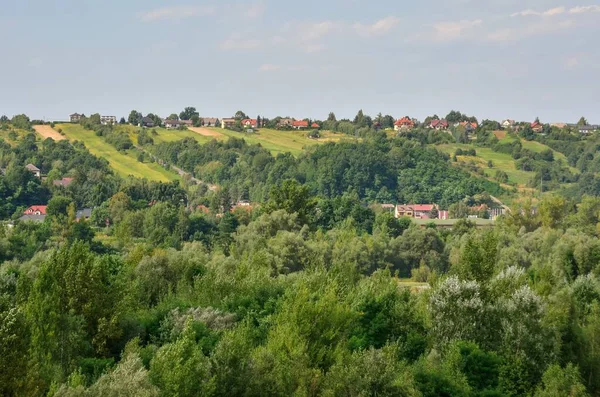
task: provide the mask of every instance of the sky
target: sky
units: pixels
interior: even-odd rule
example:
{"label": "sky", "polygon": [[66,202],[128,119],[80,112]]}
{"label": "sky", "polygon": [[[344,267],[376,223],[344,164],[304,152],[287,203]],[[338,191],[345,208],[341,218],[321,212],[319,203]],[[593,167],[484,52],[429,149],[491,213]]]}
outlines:
{"label": "sky", "polygon": [[399,118],[406,115],[420,119],[435,114],[443,116],[453,109],[483,119],[514,119],[524,121],[538,117],[544,122],[575,122],[583,115],[592,123],[600,123],[600,3],[589,0],[428,0],[412,1],[390,0],[68,0],[2,0],[0,19],[0,114],[12,115],[26,112],[33,119],[64,120],[73,112],[125,116],[133,109],[165,116],[192,105],[205,117],[229,117],[239,109],[251,116],[323,119],[332,111],[340,118],[353,118],[359,109],[374,117],[379,112]]}

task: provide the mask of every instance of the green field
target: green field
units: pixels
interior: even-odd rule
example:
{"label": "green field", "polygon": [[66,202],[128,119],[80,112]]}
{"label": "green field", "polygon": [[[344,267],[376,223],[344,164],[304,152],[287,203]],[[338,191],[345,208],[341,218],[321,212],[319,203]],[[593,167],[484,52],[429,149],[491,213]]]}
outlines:
{"label": "green field", "polygon": [[[151,128],[147,129],[148,134],[154,140],[155,144],[178,141],[185,138],[193,138],[201,144],[209,142],[212,138],[204,136],[188,130],[180,130],[166,129],[161,127],[159,128]],[[140,128],[129,125],[118,125],[114,127],[116,131],[124,131],[128,133],[133,143],[137,145],[137,135]],[[156,134],[151,133],[155,130]]]}
{"label": "green field", "polygon": [[311,139],[306,136],[308,131],[284,131],[262,128],[254,133],[241,133],[225,129],[215,128],[208,128],[211,130],[222,134],[229,137],[242,138],[247,142],[251,144],[259,144],[266,149],[270,151],[275,155],[281,153],[291,153],[296,156],[303,152],[305,149],[311,146],[328,142],[337,142],[343,140],[353,140],[353,138],[338,134],[326,131],[321,131],[321,139]]}
{"label": "green field", "polygon": [[[11,145],[16,145],[17,141],[23,137],[31,132],[25,130],[17,129],[16,129],[12,127],[8,127],[7,129],[0,129],[0,138]],[[16,133],[17,137],[17,140],[15,140],[11,139],[10,134],[12,136],[11,131]]]}
{"label": "green field", "polygon": [[88,150],[93,154],[107,160],[114,171],[121,176],[126,177],[131,175],[135,177],[164,182],[178,180],[179,176],[175,173],[167,170],[155,163],[141,163],[137,161],[137,157],[138,151],[134,149],[123,153],[118,151],[101,137],[97,136],[93,131],[85,130],[80,124],[59,124],[55,128],[61,128],[66,137],[72,141],[77,140],[83,142]]}

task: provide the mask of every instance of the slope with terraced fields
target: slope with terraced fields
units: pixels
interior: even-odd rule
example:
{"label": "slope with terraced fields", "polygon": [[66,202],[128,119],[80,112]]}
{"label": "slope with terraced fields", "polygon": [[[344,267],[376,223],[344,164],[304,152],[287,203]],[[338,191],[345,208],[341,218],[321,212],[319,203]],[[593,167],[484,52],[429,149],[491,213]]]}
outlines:
{"label": "slope with terraced fields", "polygon": [[155,163],[142,163],[137,160],[138,151],[134,149],[124,152],[120,152],[114,147],[106,142],[103,138],[98,136],[92,131],[84,129],[80,124],[60,124],[55,127],[60,128],[67,138],[71,141],[77,140],[83,142],[88,150],[93,154],[107,160],[114,171],[121,176],[125,177],[130,176],[152,180],[166,182],[180,179],[179,175],[174,172],[168,170]]}

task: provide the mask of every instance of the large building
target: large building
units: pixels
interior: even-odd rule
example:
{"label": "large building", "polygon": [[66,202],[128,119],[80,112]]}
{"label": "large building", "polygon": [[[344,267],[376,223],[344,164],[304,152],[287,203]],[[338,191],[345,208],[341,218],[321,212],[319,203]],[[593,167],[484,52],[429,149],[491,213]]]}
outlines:
{"label": "large building", "polygon": [[111,125],[117,124],[117,120],[116,116],[101,116],[101,124],[106,125]]}

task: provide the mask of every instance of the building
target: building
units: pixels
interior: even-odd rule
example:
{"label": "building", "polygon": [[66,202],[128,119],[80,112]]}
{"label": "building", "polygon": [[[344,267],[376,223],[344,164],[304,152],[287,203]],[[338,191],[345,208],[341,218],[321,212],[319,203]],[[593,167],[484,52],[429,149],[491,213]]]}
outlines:
{"label": "building", "polygon": [[164,121],[163,119],[163,124],[166,129],[174,129],[178,128],[183,125],[184,125],[181,121],[177,120],[171,120],[165,119]]}
{"label": "building", "polygon": [[293,121],[292,126],[295,129],[303,129],[308,128],[309,124],[308,121],[304,120],[296,120],[298,121]]}
{"label": "building", "polygon": [[281,118],[277,124],[277,128],[291,128],[294,122],[294,120],[290,118]]}
{"label": "building", "polygon": [[446,119],[439,120],[435,119],[430,122],[429,128],[439,130],[444,130],[448,129],[449,125],[449,124]]}
{"label": "building", "polygon": [[534,132],[539,133],[543,131],[543,124],[536,120],[530,124],[531,127]]}
{"label": "building", "polygon": [[590,134],[597,131],[599,128],[599,126],[597,125],[582,125],[577,127],[578,132],[582,134]]}
{"label": "building", "polygon": [[202,118],[201,121],[201,125],[203,126],[210,127],[216,127],[219,121],[217,118]]}
{"label": "building", "polygon": [[155,126],[154,121],[152,118],[146,116],[141,119],[141,121],[139,125],[141,127],[151,128]]}
{"label": "building", "polygon": [[63,178],[60,180],[55,180],[53,181],[53,185],[57,187],[62,187],[66,188],[67,187],[73,182],[74,178]]}
{"label": "building", "polygon": [[409,130],[413,128],[414,128],[415,124],[413,120],[406,116],[402,118],[397,120],[394,124],[394,130],[396,131],[405,130]]}
{"label": "building", "polygon": [[47,206],[43,205],[37,205],[35,206],[31,206],[24,211],[22,215],[46,215]]}
{"label": "building", "polygon": [[221,121],[221,128],[225,129],[226,128],[230,128],[234,127],[236,123],[236,119],[232,118],[223,118]]}
{"label": "building", "polygon": [[251,129],[258,128],[258,124],[257,119],[245,119],[241,121],[242,127]]}
{"label": "building", "polygon": [[434,204],[411,204],[407,205],[400,205],[396,206],[395,211],[395,218],[408,217],[416,219],[431,219],[437,210],[437,216],[432,219],[442,219],[440,216],[448,216],[446,211],[440,211],[438,205]]}
{"label": "building", "polygon": [[87,220],[91,218],[92,210],[91,208],[83,208],[85,209],[78,210],[76,213],[76,220],[78,221],[82,219],[83,219]]}
{"label": "building", "polygon": [[81,114],[75,113],[70,115],[70,119],[71,123],[78,123],[81,119],[81,118],[85,117],[84,114]]}
{"label": "building", "polygon": [[117,120],[116,116],[101,116],[101,124],[106,125],[113,125],[117,124]]}
{"label": "building", "polygon": [[25,168],[34,174],[36,178],[41,178],[41,170],[34,165],[30,163],[25,166]]}
{"label": "building", "polygon": [[312,123],[311,126],[311,128],[316,129],[320,129],[320,125],[316,123]]}
{"label": "building", "polygon": [[507,119],[508,120],[504,120],[501,124],[502,127],[506,129],[513,128],[516,124],[515,120]]}

